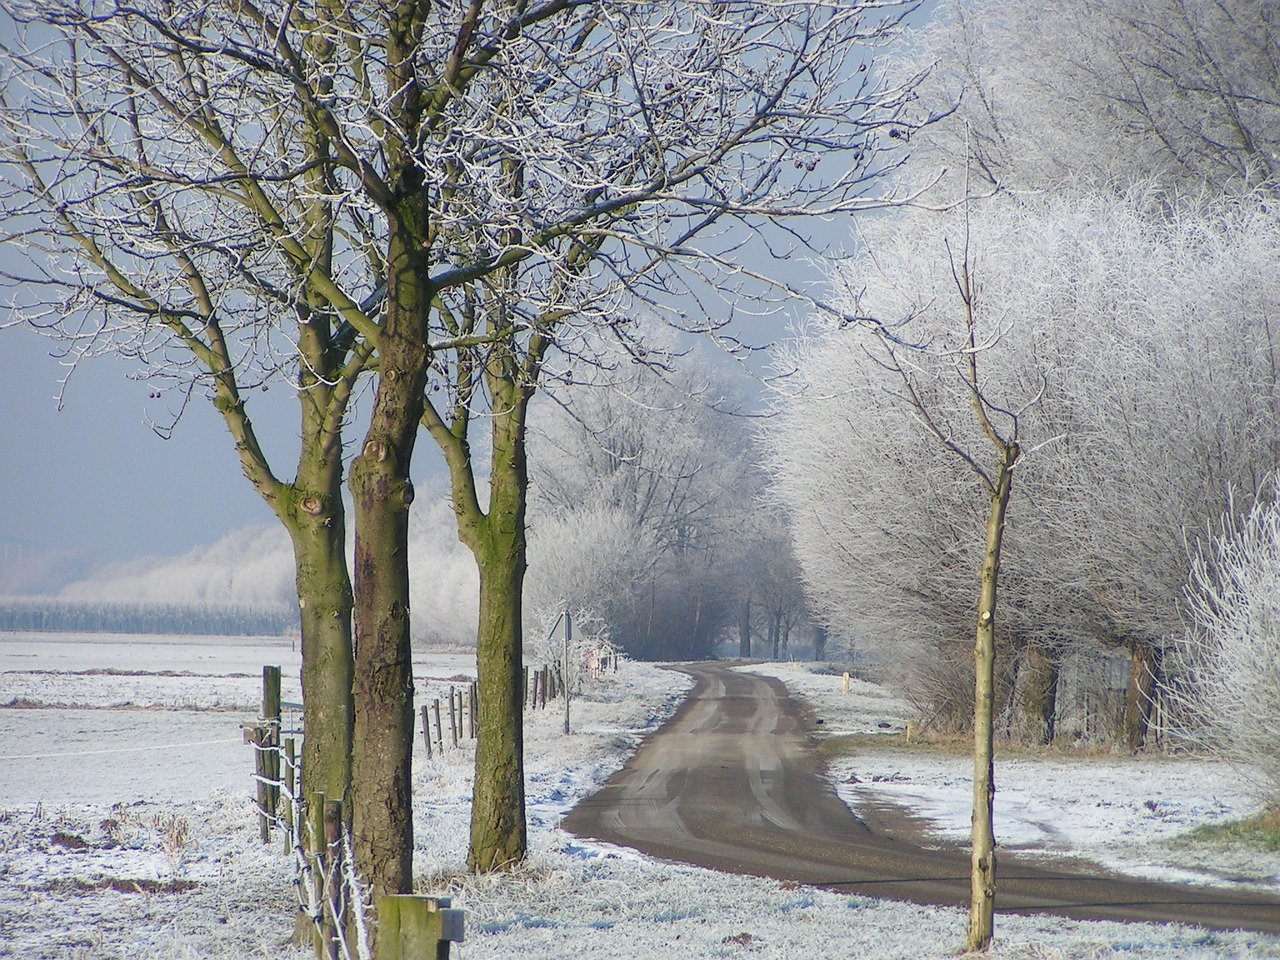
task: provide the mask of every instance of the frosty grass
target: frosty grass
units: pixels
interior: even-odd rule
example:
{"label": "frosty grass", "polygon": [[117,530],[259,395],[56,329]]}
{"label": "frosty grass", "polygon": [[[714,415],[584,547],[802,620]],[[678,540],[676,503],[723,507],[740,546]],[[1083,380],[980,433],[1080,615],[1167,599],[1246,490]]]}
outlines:
{"label": "frosty grass", "polygon": [[[0,769],[0,956],[31,960],[304,959],[312,952],[288,944],[294,912],[291,865],[278,840],[262,846],[251,800],[251,755],[238,741],[240,724],[255,719],[262,663],[280,663],[296,679],[298,663],[287,641],[175,639],[118,643],[13,634],[0,639],[0,706]],[[473,750],[468,743],[427,760],[419,735],[415,760],[415,870],[425,891],[449,893],[466,913],[466,941],[453,947],[454,958],[554,958],[757,957],[802,960],[837,957],[919,959],[952,957],[964,940],[963,912],[883,901],[655,861],[626,850],[580,841],[558,828],[562,815],[619,767],[641,738],[673,712],[690,681],[682,673],[626,662],[573,704],[573,735],[564,738],[560,710],[536,711],[527,717],[526,760],[531,853],[528,864],[510,875],[476,878],[464,874]],[[1051,855],[1082,855],[1137,875],[1280,888],[1280,858],[1178,839],[1194,824],[1244,815],[1254,808],[1240,781],[1219,763],[1184,758],[1054,758],[1002,759],[997,767],[997,828],[1003,845]],[[997,917],[995,959],[1280,957],[1280,937],[1158,925],[1080,922],[1054,917]],[[906,804],[931,820],[938,843],[959,842],[967,828],[968,773],[965,758],[885,746],[833,764],[830,777],[852,807],[870,796]],[[855,680],[845,695],[840,677],[815,673],[803,664],[750,667],[781,678],[812,705],[826,733],[900,731],[907,708],[879,688]],[[475,672],[468,655],[420,654],[414,663],[420,704]]]}

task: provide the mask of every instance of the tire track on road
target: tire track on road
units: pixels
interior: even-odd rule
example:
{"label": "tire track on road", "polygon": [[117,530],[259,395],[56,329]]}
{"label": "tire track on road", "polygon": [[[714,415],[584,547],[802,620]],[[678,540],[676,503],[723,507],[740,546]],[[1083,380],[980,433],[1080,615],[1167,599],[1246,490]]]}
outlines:
{"label": "tire track on road", "polygon": [[[935,905],[968,906],[970,865],[965,851],[930,849],[875,831],[849,811],[822,776],[821,763],[801,709],[779,680],[735,671],[714,663],[678,667],[695,678],[695,687],[675,715],[643,743],[633,758],[596,793],[571,810],[563,825],[573,834],[633,848],[660,858],[732,872],[797,881],[852,893]],[[1143,882],[1089,870],[1057,870],[1002,854],[998,866],[997,910],[1006,913],[1051,913],[1074,918],[1186,923],[1212,928],[1280,933],[1280,899],[1249,892]]]}

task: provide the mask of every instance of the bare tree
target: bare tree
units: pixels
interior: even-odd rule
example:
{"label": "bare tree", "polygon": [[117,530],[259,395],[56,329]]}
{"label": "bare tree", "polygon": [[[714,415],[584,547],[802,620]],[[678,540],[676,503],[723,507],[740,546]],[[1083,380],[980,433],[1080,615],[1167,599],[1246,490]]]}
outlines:
{"label": "bare tree", "polygon": [[[411,831],[408,805],[411,711],[407,557],[408,476],[419,421],[445,454],[460,531],[480,569],[479,679],[482,703],[469,862],[479,870],[514,864],[525,852],[519,686],[527,474],[525,439],[529,401],[546,378],[572,380],[583,328],[609,327],[638,361],[648,350],[627,324],[638,302],[647,303],[687,329],[709,330],[699,299],[716,290],[735,296],[740,243],[790,215],[847,213],[886,200],[874,185],[899,161],[881,149],[910,130],[911,85],[885,83],[874,57],[897,33],[912,4],[783,2],[658,4],[617,0],[405,5],[84,4],[65,0],[30,10],[32,51],[15,47],[6,61],[30,91],[7,96],[7,149],[23,210],[58,219],[47,243],[74,260],[48,259],[48,278],[73,290],[70,313],[91,304],[113,332],[126,316],[144,331],[160,326],[202,363],[249,467],[261,472],[241,415],[240,377],[249,357],[268,370],[280,367],[276,347],[303,344],[305,401],[321,388],[348,399],[361,370],[378,367],[368,431],[349,472],[356,525],[354,823],[357,859],[376,892],[407,888]],[[324,467],[338,470],[336,438],[345,410],[325,407]],[[490,449],[484,493],[470,451],[482,434]],[[784,229],[771,234],[777,254],[787,254],[800,235]],[[317,524],[337,519],[324,497]],[[298,323],[281,334],[282,313]]]}
{"label": "bare tree", "polygon": [[[260,53],[263,27],[252,19],[218,28],[226,50],[216,51],[199,34],[214,14],[208,8],[148,13],[53,4],[6,14],[0,135],[3,150],[5,242],[28,252],[28,263],[10,278],[21,318],[56,340],[72,364],[111,351],[136,361],[154,399],[168,399],[157,431],[167,434],[190,402],[209,401],[223,419],[245,474],[290,533],[302,627],[302,679],[305,696],[304,790],[349,801],[352,727],[352,590],[346,556],[342,437],[356,383],[370,361],[370,344],[349,336],[336,303],[354,312],[371,291],[369,275],[347,276],[344,236],[360,223],[338,193],[339,161],[316,124],[291,125],[287,83],[281,70],[262,78],[248,64]],[[279,476],[251,418],[256,396],[270,385],[292,390],[297,398],[300,445],[293,479]]]}
{"label": "bare tree", "polygon": [[[546,381],[572,382],[590,357],[583,332],[607,328],[635,361],[647,362],[650,350],[630,320],[643,304],[689,332],[712,332],[724,321],[703,316],[703,298],[740,290],[739,244],[794,215],[847,213],[881,201],[871,188],[894,163],[879,147],[909,129],[910,83],[886,87],[873,60],[875,48],[893,38],[910,5],[773,2],[748,4],[550,3],[434,8],[422,43],[440,48],[431,111],[415,142],[418,162],[428,180],[432,306],[450,348],[435,350],[422,423],[449,463],[460,534],[477,559],[481,593],[477,654],[482,707],[469,863],[481,870],[518,862],[525,852],[520,723],[522,588],[526,565],[528,403]],[[489,446],[483,489],[471,453],[479,439]],[[779,230],[775,252],[788,253],[800,235]]]}
{"label": "bare tree", "polygon": [[1192,193],[1205,189],[1237,195],[1263,184],[1275,185],[1280,155],[1280,65],[1276,42],[1279,23],[1274,3],[1245,0],[1073,0],[1049,5],[1031,5],[1001,0],[950,0],[933,19],[908,70],[930,61],[939,66],[921,95],[938,110],[958,106],[950,118],[917,143],[918,152],[946,159],[956,171],[966,169],[993,185],[1006,188],[1046,188],[1065,181],[1084,183],[1130,182],[1153,177],[1162,184]]}

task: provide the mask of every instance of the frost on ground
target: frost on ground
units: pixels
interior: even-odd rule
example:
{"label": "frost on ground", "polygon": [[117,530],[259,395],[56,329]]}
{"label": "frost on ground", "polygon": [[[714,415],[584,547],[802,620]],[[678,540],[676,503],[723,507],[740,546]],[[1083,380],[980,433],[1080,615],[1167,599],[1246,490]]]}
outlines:
{"label": "frost on ground", "polygon": [[[1152,880],[1280,890],[1280,853],[1238,850],[1222,845],[1186,842],[1185,833],[1197,826],[1242,818],[1259,810],[1246,781],[1224,763],[1194,757],[1144,756],[1076,757],[1058,754],[1006,757],[996,753],[995,825],[1000,847],[1046,858],[1082,858],[1126,874]],[[838,794],[855,812],[868,802],[887,801],[909,809],[928,824],[937,844],[967,844],[971,810],[972,761],[967,756],[891,746],[897,741],[886,738],[885,746],[833,761],[828,774]],[[796,664],[763,664],[745,669],[778,677],[813,706],[825,733],[901,733],[909,708],[878,687],[852,678],[849,695],[842,692],[843,677],[814,673]]]}
{"label": "frost on ground", "polygon": [[[0,638],[0,705],[20,698],[23,708],[0,709],[0,956],[30,960],[307,958],[311,951],[286,945],[292,926],[291,866],[278,841],[262,846],[251,802],[247,747],[223,754],[211,748],[168,749],[189,727],[174,728],[174,717],[203,717],[229,738],[239,738],[240,709],[252,719],[262,663],[280,663],[296,677],[287,643],[229,645],[203,638],[137,648],[104,649],[64,640],[52,664],[42,637]],[[640,664],[626,664],[572,705],[573,736],[563,737],[559,705],[529,714],[526,739],[531,858],[510,876],[477,878],[464,875],[472,746],[415,758],[415,867],[425,890],[450,893],[467,915],[467,940],[452,951],[458,958],[649,958],[654,956],[805,958],[945,958],[964,940],[960,912],[886,902],[652,861],[628,851],[580,841],[558,829],[561,815],[620,765],[629,751],[673,710],[689,681],[683,674]],[[1160,839],[1205,813],[1228,816],[1248,809],[1223,769],[1210,763],[1176,774],[1178,761],[1086,761],[1083,766],[1059,759],[1064,781],[1040,790],[1046,767],[1027,771],[1027,822],[1043,820],[1062,833],[1062,811],[1048,819],[1032,806],[1070,784],[1074,804],[1104,796],[1116,807],[1114,830],[1132,834],[1133,849],[1163,849],[1189,863],[1189,853]],[[1280,957],[1280,938],[1155,926],[1001,916],[997,924],[997,959]],[[840,680],[785,666],[775,671],[810,702],[824,729],[862,732],[902,729],[903,706],[870,684],[842,694]],[[863,785],[915,803],[965,776],[940,757],[877,751],[834,773],[855,805]],[[475,672],[469,656],[416,657],[420,705]],[[139,739],[108,734],[121,752],[14,761],[52,750],[68,727],[79,731],[81,747],[122,726]],[[122,695],[118,675],[82,672],[106,667],[137,673],[137,689]],[[141,670],[194,674],[196,693],[173,677],[142,678]],[[60,674],[47,686],[29,676],[38,669]],[[101,783],[110,784],[114,798],[88,802],[85,795],[102,795]],[[1220,866],[1215,849],[1197,845],[1198,855]],[[1016,793],[1012,764],[1001,788]],[[938,813],[940,843],[948,818]]]}

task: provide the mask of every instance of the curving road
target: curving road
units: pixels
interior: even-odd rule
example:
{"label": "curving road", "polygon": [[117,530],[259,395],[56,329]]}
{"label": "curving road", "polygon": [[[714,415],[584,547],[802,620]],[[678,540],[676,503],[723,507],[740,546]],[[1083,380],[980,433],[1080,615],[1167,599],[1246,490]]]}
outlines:
{"label": "curving road", "polygon": [[[871,826],[851,813],[821,777],[821,765],[801,709],[779,680],[734,671],[711,663],[680,667],[695,678],[696,686],[678,711],[597,794],[583,801],[566,817],[565,828],[578,835],[630,847],[661,858],[727,871],[797,881],[852,893],[938,905],[968,906],[969,861],[967,851],[926,849]],[[1074,918],[1189,923],[1217,929],[1243,929],[1280,934],[1280,899],[1250,893],[1143,882],[1091,873],[1059,871],[1023,862],[1005,853],[998,862],[997,910],[1004,913],[1054,913]]]}

